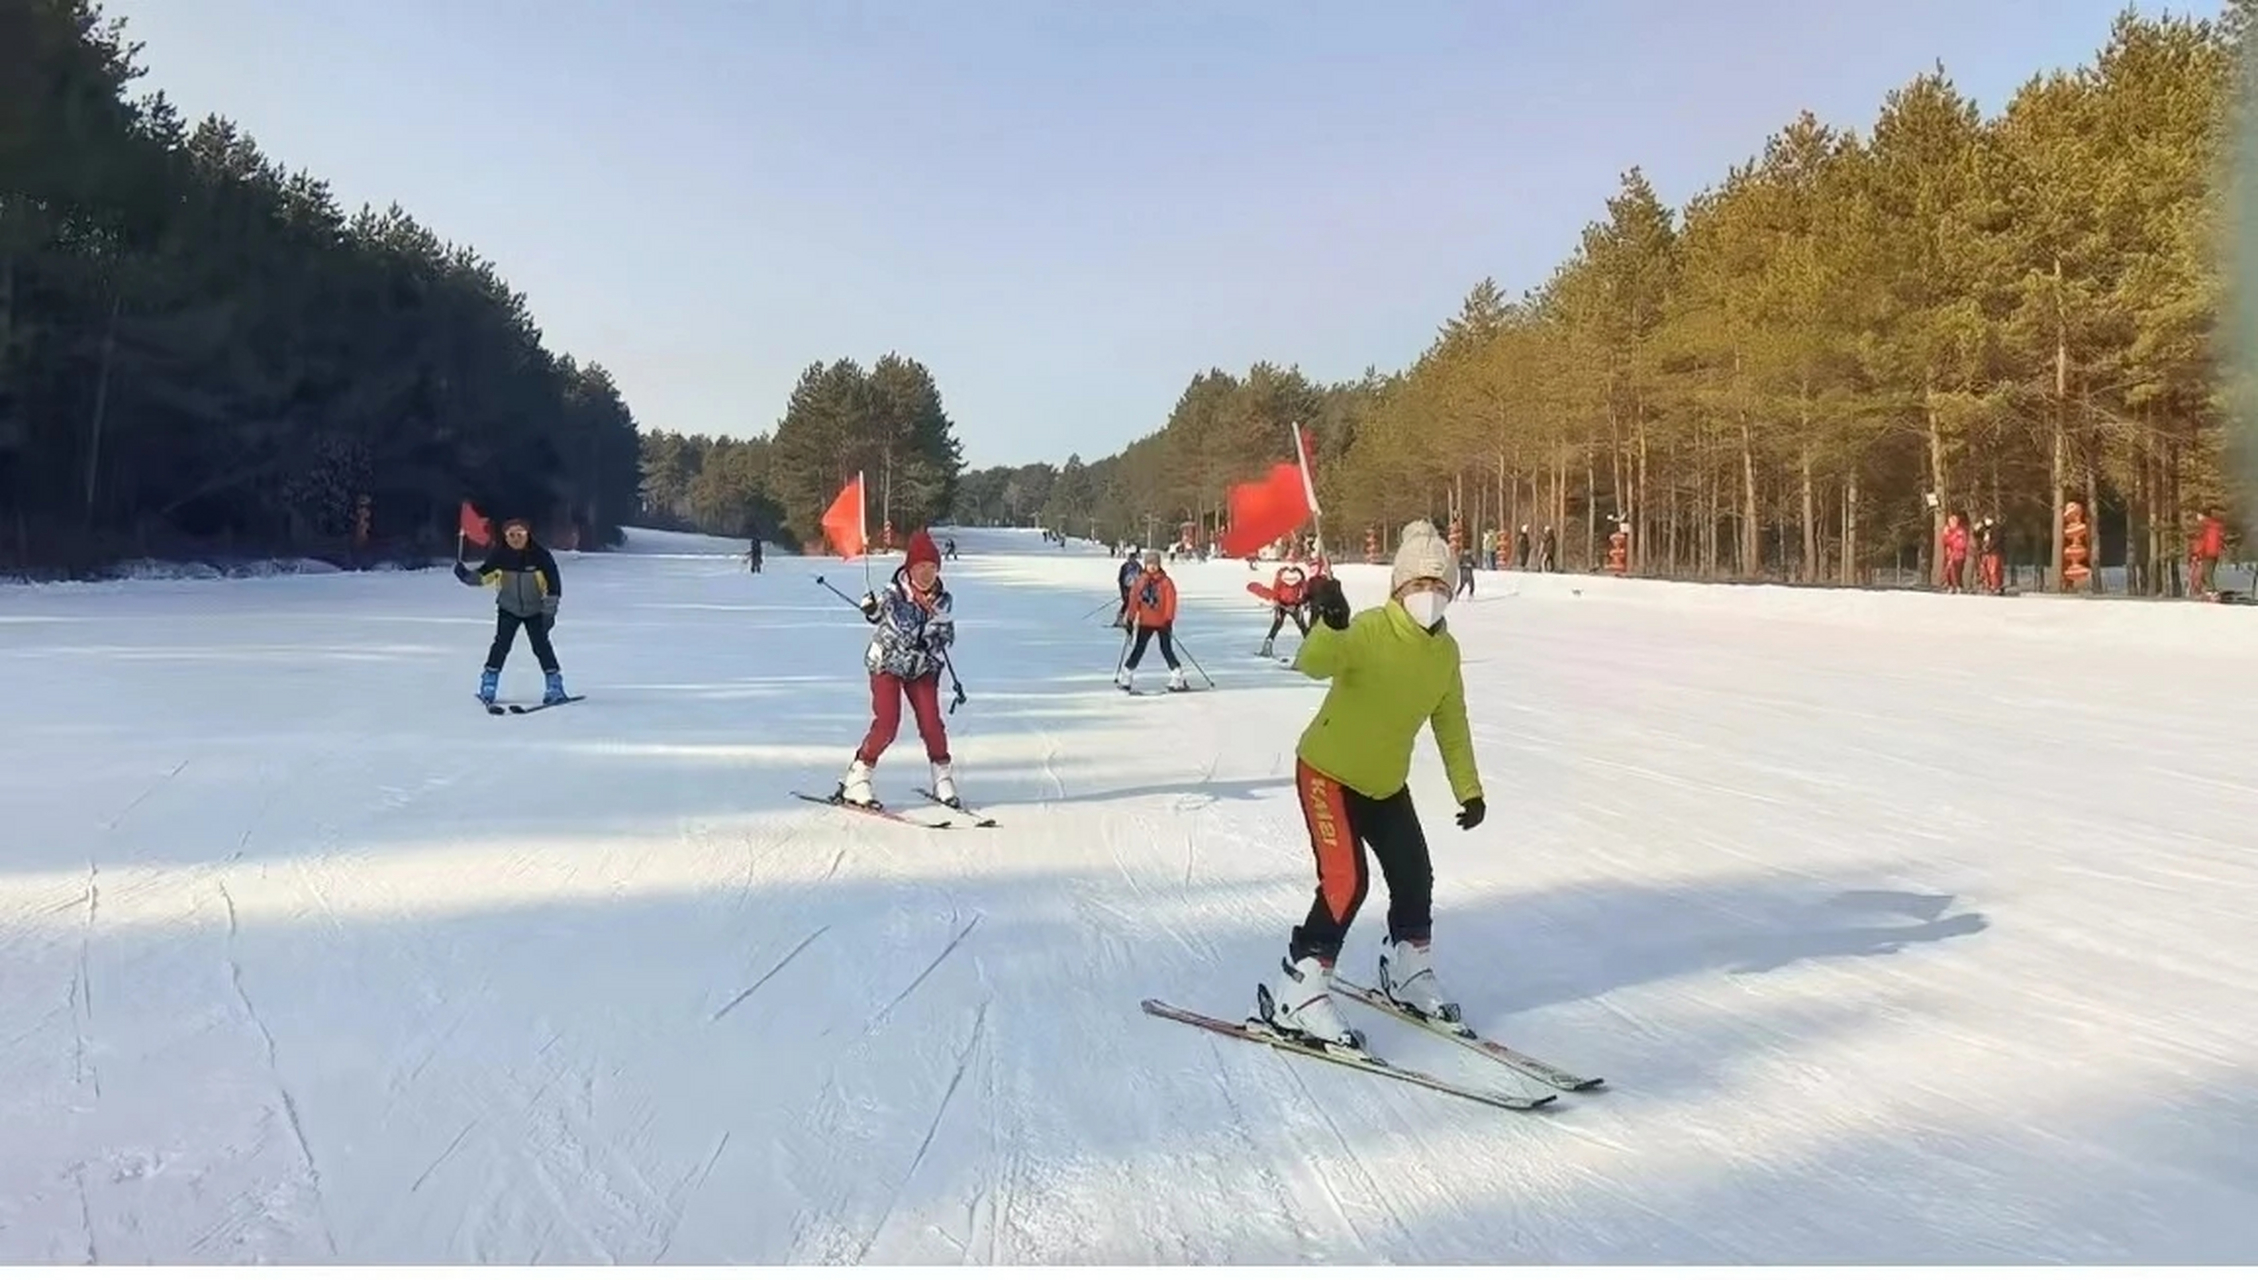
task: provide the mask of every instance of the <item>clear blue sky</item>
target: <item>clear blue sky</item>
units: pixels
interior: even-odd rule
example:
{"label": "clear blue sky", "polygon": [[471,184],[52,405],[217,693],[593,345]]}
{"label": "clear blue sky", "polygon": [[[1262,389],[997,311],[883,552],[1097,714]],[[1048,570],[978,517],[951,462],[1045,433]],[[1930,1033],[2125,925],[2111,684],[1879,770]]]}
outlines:
{"label": "clear blue sky", "polygon": [[552,347],[611,368],[645,427],[748,436],[773,427],[796,376],[810,362],[902,351],[932,368],[972,465],[1101,456],[1158,427],[1194,372],[1273,359],[1329,380],[1409,363],[1483,275],[1515,293],[1542,281],[1633,164],[1675,205],[1751,153],[1801,108],[1864,131],[1886,93],[1938,60],[1990,112],[2033,72],[2085,62],[2102,45],[2116,0],[453,0],[107,0],[145,46],[146,88],[164,88],[187,116],[229,115],[283,163],[327,178],[347,208],[396,201],[444,237],[476,246],[526,295]]}

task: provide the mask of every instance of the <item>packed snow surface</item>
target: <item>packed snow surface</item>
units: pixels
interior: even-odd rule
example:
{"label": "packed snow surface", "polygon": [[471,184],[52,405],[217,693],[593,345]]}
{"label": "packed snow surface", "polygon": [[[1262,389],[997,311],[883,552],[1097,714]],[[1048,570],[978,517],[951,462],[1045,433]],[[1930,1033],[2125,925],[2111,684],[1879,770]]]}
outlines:
{"label": "packed snow surface", "polygon": [[[1413,775],[1437,861],[1437,962],[1472,1020],[1502,1040],[1611,1082],[1531,1115],[1502,1112],[1144,1016],[1142,996],[1236,1018],[1276,968],[1313,876],[1290,779],[1293,747],[1323,688],[1252,653],[1268,620],[1244,563],[1179,564],[1183,642],[1216,688],[1133,700],[1113,690],[1112,560],[1017,533],[963,531],[954,563],[966,704],[949,721],[964,790],[1002,825],[931,832],[793,801],[791,789],[827,793],[868,721],[863,622],[813,577],[861,594],[866,565],[776,556],[749,575],[740,543],[638,534],[621,554],[569,555],[558,644],[578,705],[493,719],[472,701],[492,605],[441,571],[0,588],[0,1261],[1241,1262],[2246,1262],[2258,1260],[2257,721],[2240,704],[2258,612],[2231,607],[1713,588],[1490,572],[1456,609],[1490,820],[1461,833],[1430,741]],[[1458,1078],[1511,1087],[1507,1069],[1350,1004],[1380,1052]],[[904,808],[927,773],[907,719],[878,784]],[[1369,979],[1386,903],[1377,884],[1343,964]],[[504,696],[537,697],[538,675],[521,641]],[[1343,568],[1355,604],[1379,600],[1385,569]]]}

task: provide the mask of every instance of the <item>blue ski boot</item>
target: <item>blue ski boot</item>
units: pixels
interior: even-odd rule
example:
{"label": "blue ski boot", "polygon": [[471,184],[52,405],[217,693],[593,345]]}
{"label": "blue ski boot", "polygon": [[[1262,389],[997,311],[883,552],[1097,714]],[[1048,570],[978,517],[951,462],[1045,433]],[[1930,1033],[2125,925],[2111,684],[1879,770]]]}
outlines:
{"label": "blue ski boot", "polygon": [[564,687],[560,671],[552,670],[545,673],[545,688],[543,698],[543,705],[552,705],[568,701],[568,696]]}
{"label": "blue ski boot", "polygon": [[497,699],[500,671],[489,668],[482,671],[477,697],[479,701],[490,706]]}

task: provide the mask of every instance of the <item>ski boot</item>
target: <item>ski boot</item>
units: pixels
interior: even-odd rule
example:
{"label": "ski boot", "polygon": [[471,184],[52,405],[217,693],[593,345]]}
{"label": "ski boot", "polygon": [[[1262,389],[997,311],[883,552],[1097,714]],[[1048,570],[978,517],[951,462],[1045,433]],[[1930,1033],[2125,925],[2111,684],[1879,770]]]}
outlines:
{"label": "ski boot", "polygon": [[962,808],[953,778],[952,763],[947,761],[931,761],[932,779],[931,793],[939,803],[952,808]]}
{"label": "ski boot", "polygon": [[544,705],[552,705],[568,701],[568,696],[562,681],[561,672],[556,670],[545,671],[545,687],[542,701]]}
{"label": "ski boot", "polygon": [[1134,692],[1134,673],[1126,668],[1118,669],[1114,679],[1115,686],[1126,692]]}
{"label": "ski boot", "polygon": [[1170,692],[1183,692],[1189,689],[1188,681],[1181,667],[1172,669],[1167,687]]}
{"label": "ski boot", "polygon": [[874,767],[858,758],[853,761],[834,794],[834,802],[855,807],[874,810],[882,807],[876,799],[872,781]]}
{"label": "ski boot", "polygon": [[1265,638],[1258,651],[1258,656],[1269,658],[1274,658],[1274,641]]}
{"label": "ski boot", "polygon": [[1392,956],[1383,954],[1378,963],[1378,989],[1390,1000],[1423,1020],[1452,1032],[1465,1032],[1459,1004],[1446,999],[1432,966],[1429,943],[1392,940]]}
{"label": "ski boot", "polygon": [[1249,1022],[1288,1038],[1320,1047],[1330,1052],[1366,1056],[1365,1036],[1344,1022],[1330,991],[1330,963],[1311,955],[1300,960],[1282,959],[1281,966],[1285,978],[1275,998],[1267,985],[1257,984],[1257,1016]]}
{"label": "ski boot", "polygon": [[476,696],[481,703],[491,706],[497,700],[500,671],[492,668],[482,670],[478,691]]}

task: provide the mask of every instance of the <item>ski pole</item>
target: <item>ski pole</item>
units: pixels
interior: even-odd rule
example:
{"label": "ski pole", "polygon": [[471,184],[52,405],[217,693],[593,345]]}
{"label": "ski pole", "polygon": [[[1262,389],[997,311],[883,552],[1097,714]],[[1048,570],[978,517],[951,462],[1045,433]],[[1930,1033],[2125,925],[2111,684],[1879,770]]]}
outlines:
{"label": "ski pole", "polygon": [[860,613],[862,607],[859,602],[848,596],[834,585],[828,582],[823,575],[819,574],[813,579],[816,583],[824,587]]}
{"label": "ski pole", "polygon": [[1216,687],[1215,683],[1186,645],[1178,638],[1174,645],[1182,655],[1195,669],[1208,684],[1211,689]]}
{"label": "ski pole", "polygon": [[953,655],[944,656],[943,664],[950,677],[952,688],[952,701],[948,709],[952,715],[965,703],[966,697],[960,678],[953,667]]}

